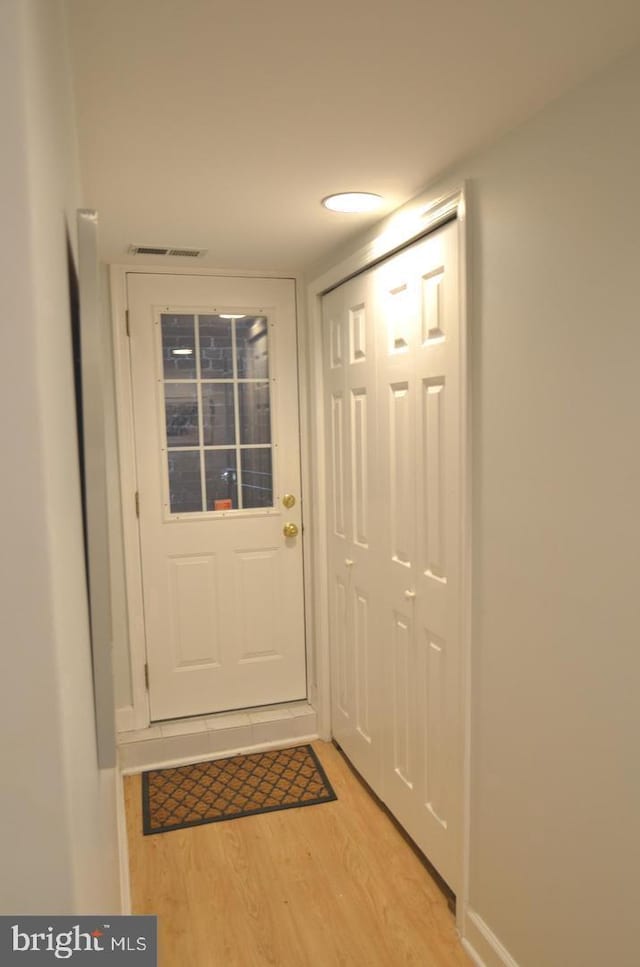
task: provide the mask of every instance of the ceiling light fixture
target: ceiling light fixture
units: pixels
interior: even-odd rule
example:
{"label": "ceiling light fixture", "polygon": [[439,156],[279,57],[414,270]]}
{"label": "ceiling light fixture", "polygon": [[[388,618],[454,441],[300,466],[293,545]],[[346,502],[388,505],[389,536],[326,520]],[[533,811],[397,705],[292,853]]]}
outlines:
{"label": "ceiling light fixture", "polygon": [[234,320],[245,318],[247,314],[219,314],[219,318],[223,319]]}
{"label": "ceiling light fixture", "polygon": [[373,193],[363,192],[344,192],[331,195],[322,199],[322,205],[326,208],[332,211],[344,213],[363,213],[373,211],[379,207],[383,201],[381,196]]}
{"label": "ceiling light fixture", "polygon": [[189,356],[193,354],[193,349],[190,348],[172,349],[172,354],[176,356]]}

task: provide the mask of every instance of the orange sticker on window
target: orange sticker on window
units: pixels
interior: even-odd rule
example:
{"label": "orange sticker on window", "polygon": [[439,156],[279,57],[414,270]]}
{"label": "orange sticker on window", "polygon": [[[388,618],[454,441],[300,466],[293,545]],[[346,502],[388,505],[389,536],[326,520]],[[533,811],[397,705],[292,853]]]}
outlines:
{"label": "orange sticker on window", "polygon": [[233,502],[231,498],[225,499],[214,499],[214,510],[217,511],[229,510],[233,509]]}

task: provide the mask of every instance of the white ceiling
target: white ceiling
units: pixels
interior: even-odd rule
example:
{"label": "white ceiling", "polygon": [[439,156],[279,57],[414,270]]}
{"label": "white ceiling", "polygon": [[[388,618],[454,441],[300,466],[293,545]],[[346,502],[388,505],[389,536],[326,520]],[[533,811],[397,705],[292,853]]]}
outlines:
{"label": "white ceiling", "polygon": [[343,216],[322,210],[319,199],[331,192],[350,189],[379,192],[388,200],[382,215],[407,200],[447,167],[517,123],[637,43],[640,38],[640,4],[633,0],[407,0],[69,0],[85,204],[99,210],[102,254],[107,261],[124,261],[129,243],[204,247],[210,251],[204,263],[219,268],[292,272],[310,265],[381,216]]}

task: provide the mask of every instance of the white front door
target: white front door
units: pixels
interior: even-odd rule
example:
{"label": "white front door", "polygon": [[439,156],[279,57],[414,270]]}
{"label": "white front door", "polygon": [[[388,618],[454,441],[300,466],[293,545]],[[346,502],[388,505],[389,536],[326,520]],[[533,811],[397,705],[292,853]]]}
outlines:
{"label": "white front door", "polygon": [[329,519],[331,660],[333,673],[332,730],[348,756],[454,890],[460,888],[462,792],[461,611],[461,385],[458,226],[454,221],[384,262],[336,288],[323,299],[328,455],[330,470]]}
{"label": "white front door", "polygon": [[144,607],[151,716],[152,721],[306,698],[295,301],[292,280],[131,273],[127,276]]}

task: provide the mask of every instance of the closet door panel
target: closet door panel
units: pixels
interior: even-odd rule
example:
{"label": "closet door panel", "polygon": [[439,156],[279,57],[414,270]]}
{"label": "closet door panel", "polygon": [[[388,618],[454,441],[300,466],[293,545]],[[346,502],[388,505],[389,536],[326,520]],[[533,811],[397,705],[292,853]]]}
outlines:
{"label": "closet door panel", "polygon": [[[452,223],[378,267],[381,315],[377,329],[381,446],[387,466],[388,494],[384,523],[382,592],[387,627],[397,627],[400,615],[407,631],[400,647],[393,637],[387,651],[386,678],[396,684],[385,703],[382,798],[454,891],[459,882],[461,780],[459,623],[460,483],[459,308],[456,225]],[[407,676],[404,691],[396,686]]]}
{"label": "closet door panel", "polygon": [[380,787],[380,624],[377,594],[378,577],[379,531],[375,509],[379,499],[376,471],[375,343],[373,327],[371,284],[367,277],[358,277],[323,298],[326,394],[328,400],[327,425],[329,433],[327,449],[330,485],[329,503],[330,511],[329,557],[330,579],[339,591],[330,602],[331,649],[333,674],[332,717],[333,734],[356,767],[375,789]]}
{"label": "closet door panel", "polygon": [[385,642],[383,646],[383,664],[386,686],[383,708],[383,755],[381,797],[411,836],[416,814],[415,789],[420,776],[420,741],[416,727],[418,696],[416,685],[416,617],[415,594],[417,568],[416,513],[417,490],[416,469],[416,403],[417,384],[414,372],[414,356],[419,337],[418,329],[419,317],[418,292],[410,260],[402,253],[377,267],[378,312],[376,317],[380,464],[380,473],[384,488],[381,518],[383,529],[380,594],[384,615]]}
{"label": "closet door panel", "polygon": [[459,288],[457,226],[452,223],[422,242],[416,253],[415,270],[421,292],[419,325],[420,339],[414,355],[415,379],[417,384],[416,431],[418,439],[416,529],[418,552],[415,607],[416,629],[416,678],[420,695],[417,725],[419,740],[420,771],[416,786],[415,840],[452,888],[458,889],[461,860],[461,755],[460,568],[461,546],[460,428],[461,422],[460,397]]}

